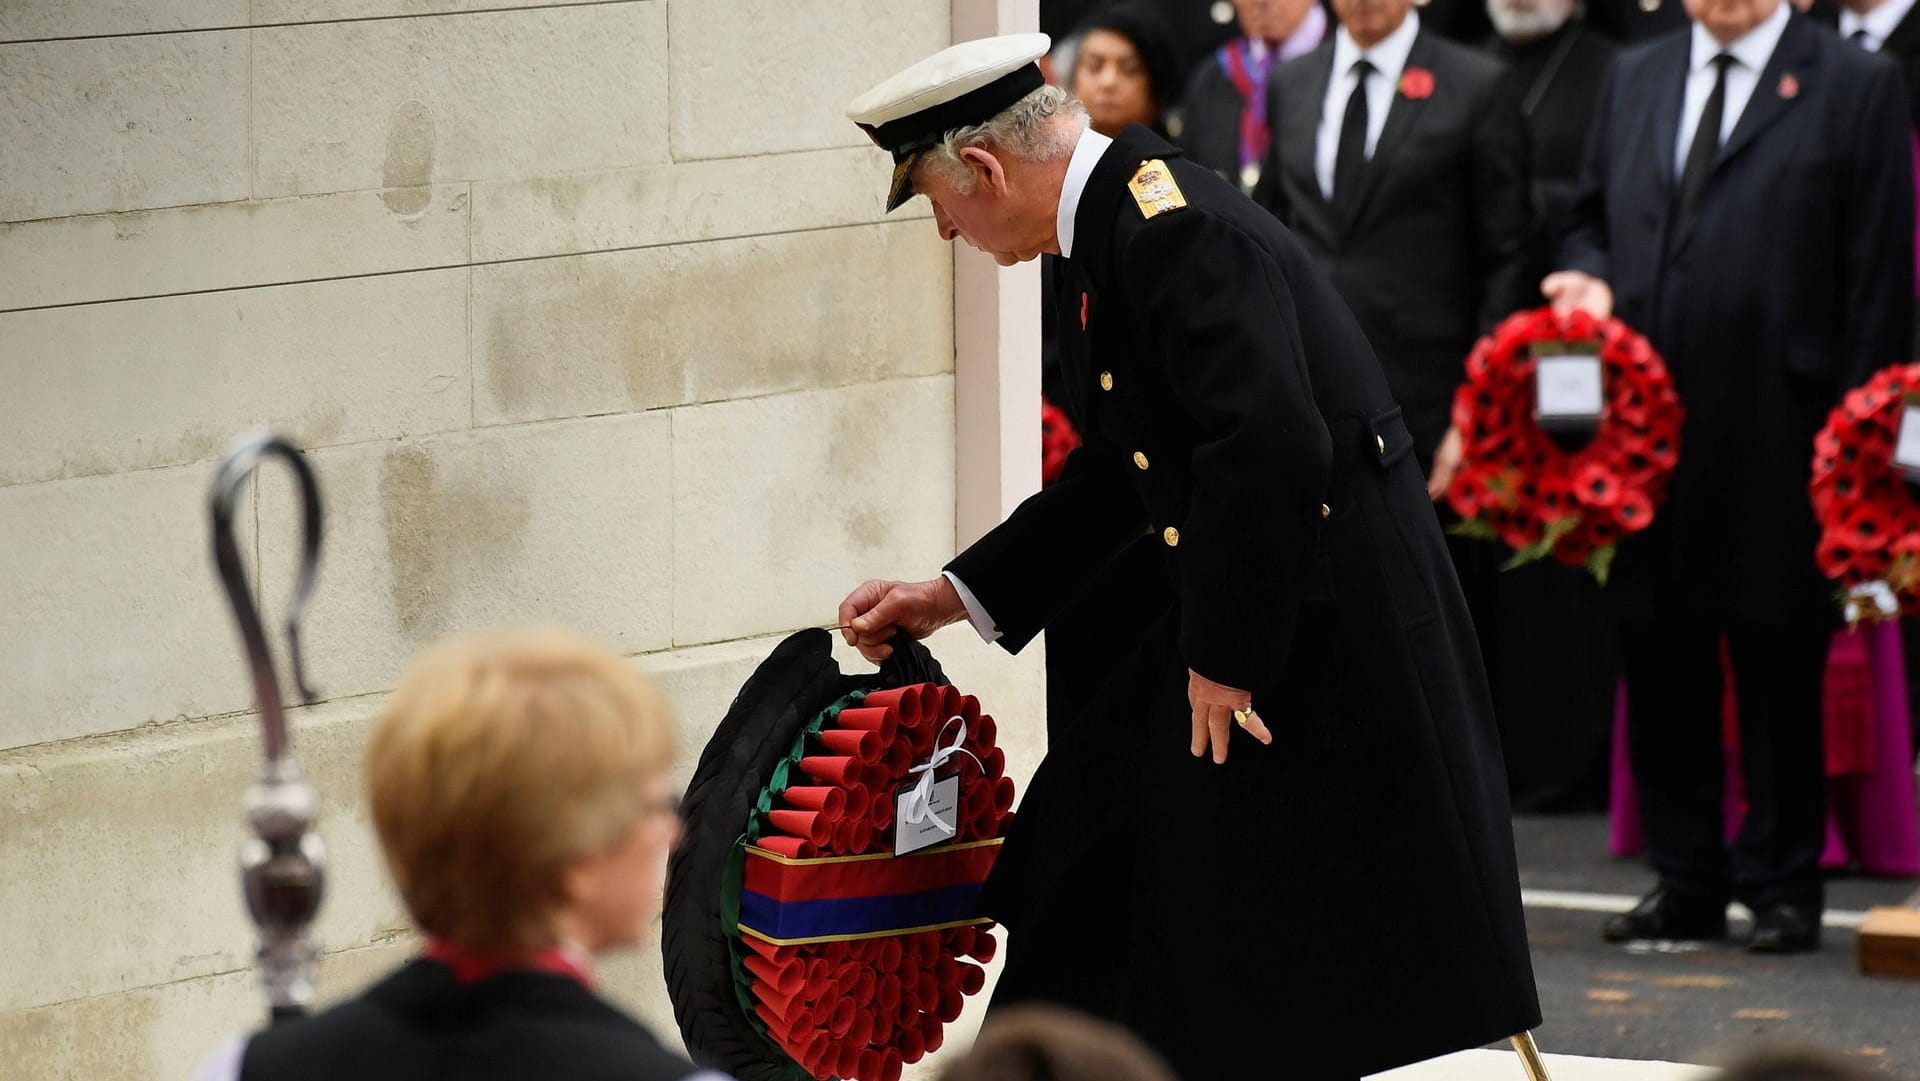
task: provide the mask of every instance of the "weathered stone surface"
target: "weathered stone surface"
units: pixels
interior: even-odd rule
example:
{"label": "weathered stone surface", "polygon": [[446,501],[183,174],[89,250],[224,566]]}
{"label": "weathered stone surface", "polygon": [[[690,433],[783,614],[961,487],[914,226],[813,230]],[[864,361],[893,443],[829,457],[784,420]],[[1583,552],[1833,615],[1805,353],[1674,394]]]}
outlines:
{"label": "weathered stone surface", "polygon": [[830,624],[845,593],[866,576],[928,576],[952,555],[952,377],[934,376],[838,389],[684,408],[673,411],[675,539],[674,641],[680,645],[744,637],[779,629]]}
{"label": "weathered stone surface", "polygon": [[[0,575],[0,644],[0,749],[246,708],[251,697],[232,628],[212,571],[206,501],[210,470],[166,469],[74,481],[0,488],[0,551],[7,553],[8,572]],[[238,535],[250,555],[252,515],[246,513]]]}
{"label": "weathered stone surface", "polygon": [[396,214],[376,192],[253,202],[243,202],[0,224],[0,310],[143,297],[466,264],[469,193],[463,184],[433,188],[427,206],[415,214]]}
{"label": "weathered stone surface", "polygon": [[[250,965],[255,936],[241,900],[235,853],[247,833],[241,818],[241,795],[258,772],[261,746],[256,719],[236,717],[53,747],[30,748],[0,756],[0,909],[0,955],[8,958],[9,978],[0,988],[0,1013],[227,972]],[[328,893],[314,935],[321,947],[335,949],[373,942],[406,924],[400,906],[383,879],[361,795],[360,760],[373,704],[358,700],[293,711],[293,747],[322,799],[321,833],[329,848]],[[236,644],[229,643],[231,684],[245,686]],[[228,638],[231,628],[210,623],[203,632]]]}
{"label": "weathered stone surface", "polygon": [[581,0],[252,0],[253,23],[257,25],[288,22],[385,18],[400,16],[431,16],[548,6],[570,6],[578,4]]}
{"label": "weathered stone surface", "polygon": [[[667,647],[673,564],[667,414],[657,413],[497,429],[425,440],[362,445],[318,452],[310,458],[325,490],[329,514],[324,573],[303,630],[313,680],[329,696],[389,689],[419,645],[442,634],[500,623],[556,623],[599,637],[626,654]],[[279,610],[294,581],[297,551],[290,485],[269,479],[262,491],[261,565],[268,612]]]}
{"label": "weathered stone surface", "polygon": [[952,370],[951,261],[948,247],[922,222],[909,222],[481,267],[475,271],[474,307],[476,420],[485,424],[633,410],[834,386]]}
{"label": "weathered stone surface", "polygon": [[732,159],[691,162],[507,182],[479,182],[474,185],[473,232],[475,258],[489,260],[576,253],[929,217],[925,200],[911,202],[891,215],[883,215],[885,185],[891,159],[871,146]]}
{"label": "weathered stone surface", "polygon": [[[772,0],[702,0],[671,6],[673,122],[673,155],[676,160],[736,156],[867,143],[866,137],[843,115],[846,103],[896,71],[950,43],[950,4],[891,0],[847,0],[834,6],[832,17],[823,19],[815,8]],[[769,92],[768,73],[777,72],[777,92]],[[822,58],[840,58],[840,62],[806,62]]]}
{"label": "weathered stone surface", "polygon": [[95,35],[116,35],[245,26],[248,21],[248,0],[90,0],[81,4],[70,0],[9,0],[0,7],[0,43],[49,38]]}
{"label": "weathered stone surface", "polygon": [[422,209],[433,183],[485,179],[515,179],[633,166],[666,160],[666,17],[663,3],[649,2],[282,27],[253,31],[255,195],[261,197],[382,188],[389,203],[404,212]]}
{"label": "weathered stone surface", "polygon": [[471,418],[467,349],[467,270],[448,270],[0,315],[0,382],[7,386],[8,422],[0,427],[0,485],[215,459],[241,430],[268,425],[308,447],[465,427]]}
{"label": "weathered stone surface", "polygon": [[249,195],[248,41],[245,30],[0,45],[0,140],[0,222],[244,199]]}

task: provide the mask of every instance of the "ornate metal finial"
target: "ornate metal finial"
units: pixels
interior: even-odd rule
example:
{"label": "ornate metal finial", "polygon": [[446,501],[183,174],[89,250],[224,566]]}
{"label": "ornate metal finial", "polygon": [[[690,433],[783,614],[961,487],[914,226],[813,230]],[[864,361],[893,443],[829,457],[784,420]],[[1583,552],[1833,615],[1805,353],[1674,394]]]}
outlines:
{"label": "ornate metal finial", "polygon": [[295,474],[303,502],[302,555],[295,592],[286,617],[287,648],[296,688],[305,702],[317,697],[306,683],[299,641],[299,622],[317,577],[322,518],[315,476],[297,448],[283,438],[264,431],[239,438],[218,467],[211,490],[212,535],[217,572],[236,617],[265,734],[265,758],[260,778],[248,789],[244,802],[245,815],[254,835],[240,849],[244,896],[261,938],[257,958],[260,981],[274,1021],[304,1014],[312,1000],[316,954],[307,933],[323,897],[325,852],[320,838],[311,828],[318,815],[318,798],[291,752],[279,681],[260,618],[249,588],[233,530],[234,510],[259,463],[270,453],[285,459]]}

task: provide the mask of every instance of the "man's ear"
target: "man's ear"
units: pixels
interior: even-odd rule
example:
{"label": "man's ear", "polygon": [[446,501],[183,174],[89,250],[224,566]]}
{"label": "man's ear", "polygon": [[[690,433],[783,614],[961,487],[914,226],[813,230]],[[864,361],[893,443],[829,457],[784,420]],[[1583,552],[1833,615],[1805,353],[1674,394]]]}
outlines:
{"label": "man's ear", "polygon": [[1006,171],[996,155],[983,148],[967,147],[960,150],[960,157],[976,175],[976,184],[983,184],[997,196],[1005,196],[1008,191]]}

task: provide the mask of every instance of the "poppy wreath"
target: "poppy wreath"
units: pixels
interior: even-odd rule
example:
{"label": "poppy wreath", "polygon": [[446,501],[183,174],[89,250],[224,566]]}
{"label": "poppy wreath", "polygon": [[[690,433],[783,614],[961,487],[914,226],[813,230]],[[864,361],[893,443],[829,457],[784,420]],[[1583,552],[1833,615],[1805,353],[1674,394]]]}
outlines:
{"label": "poppy wreath", "polygon": [[[993,718],[953,686],[931,683],[849,692],[811,719],[760,791],[723,886],[722,925],[736,929],[730,942],[735,992],[742,1010],[785,1066],[779,1077],[898,1081],[904,1068],[941,1047],[945,1025],[959,1018],[965,998],[982,990],[996,946],[991,924],[978,910],[978,896],[995,859],[1015,795]],[[950,839],[903,855],[893,854],[899,800],[910,799],[923,774],[930,779],[914,816],[932,815],[955,831]],[[945,808],[923,797],[947,777],[958,778],[956,805]]]}
{"label": "poppy wreath", "polygon": [[[1515,313],[1479,341],[1465,363],[1466,380],[1456,392],[1451,419],[1463,438],[1463,460],[1445,495],[1460,519],[1452,532],[1502,543],[1514,550],[1503,570],[1549,557],[1569,566],[1584,567],[1604,585],[1619,541],[1650,526],[1678,459],[1683,409],[1663,361],[1645,338],[1615,319],[1598,320],[1581,311],[1561,315],[1546,307]],[[1535,372],[1540,355],[1597,354],[1602,364],[1603,412],[1590,439],[1576,448],[1563,447],[1535,418]]]}
{"label": "poppy wreath", "polygon": [[[1862,386],[1848,392],[1815,438],[1809,497],[1821,532],[1815,557],[1822,572],[1843,585],[1843,604],[1849,623],[1920,612],[1920,506],[1893,459],[1902,416],[1909,405],[1920,405],[1920,364],[1902,364],[1883,369]],[[1885,599],[1878,603],[1859,603],[1877,595]]]}
{"label": "poppy wreath", "polygon": [[1051,485],[1063,471],[1068,455],[1081,445],[1081,438],[1066,413],[1043,396],[1041,410],[1042,486]]}

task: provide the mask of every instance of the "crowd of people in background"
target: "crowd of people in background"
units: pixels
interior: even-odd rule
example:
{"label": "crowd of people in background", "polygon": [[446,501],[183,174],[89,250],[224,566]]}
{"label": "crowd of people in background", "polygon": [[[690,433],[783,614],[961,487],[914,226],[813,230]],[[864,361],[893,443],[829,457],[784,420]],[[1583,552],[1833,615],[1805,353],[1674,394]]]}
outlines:
{"label": "crowd of people in background", "polygon": [[[1051,76],[1085,101],[1096,131],[1142,123],[1241,188],[1290,228],[1356,315],[1403,409],[1441,519],[1453,520],[1441,497],[1461,458],[1449,411],[1469,351],[1506,314],[1547,304],[1621,319],[1662,353],[1687,411],[1680,468],[1654,528],[1624,545],[1607,588],[1584,571],[1543,561],[1503,572],[1506,550],[1478,539],[1449,538],[1489,674],[1517,811],[1605,810],[1619,710],[1657,888],[1603,930],[1608,939],[1722,937],[1728,900],[1743,900],[1759,915],[1750,948],[1796,952],[1818,945],[1826,781],[1821,746],[1823,678],[1837,618],[1833,585],[1818,574],[1808,487],[1812,436],[1842,394],[1882,368],[1914,359],[1914,132],[1920,124],[1920,19],[1911,0],[1467,0],[1131,0],[1110,4],[1042,3],[1042,28],[1056,39]],[[1049,638],[1050,698],[1078,695],[1088,656],[1107,653],[1129,625],[1112,598],[1131,577],[1123,559]],[[1730,840],[1723,820],[1722,699],[1737,701],[1739,770],[1749,808]]]}

